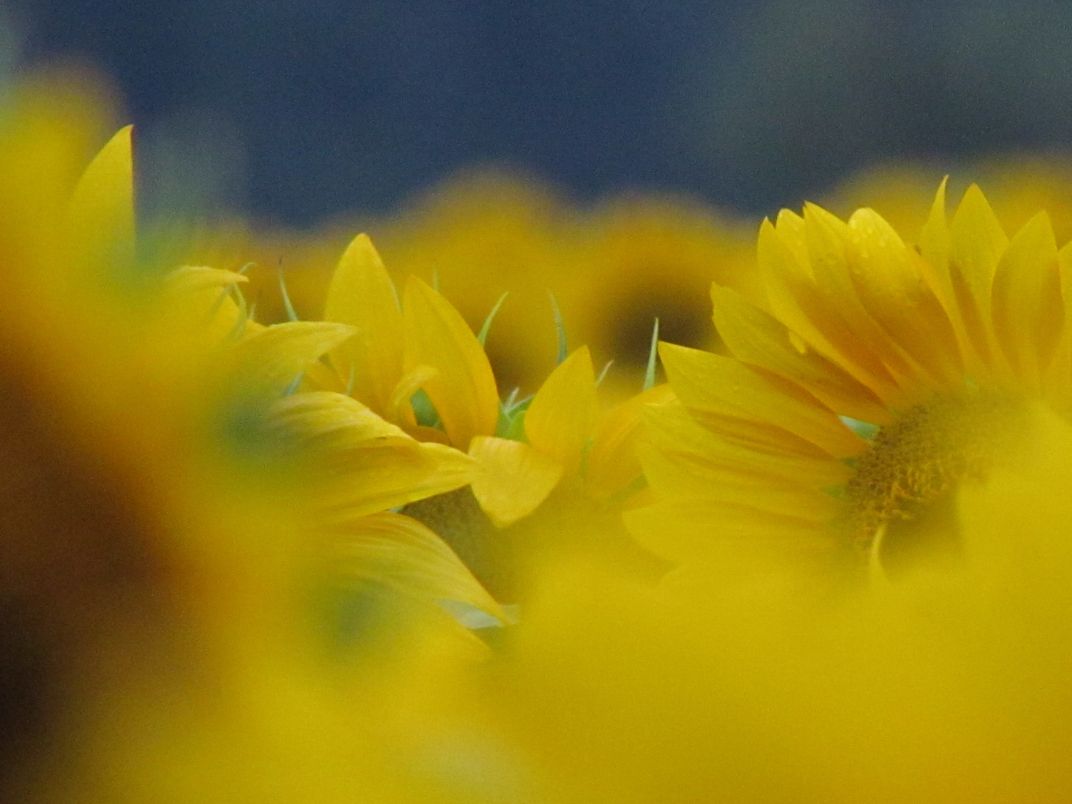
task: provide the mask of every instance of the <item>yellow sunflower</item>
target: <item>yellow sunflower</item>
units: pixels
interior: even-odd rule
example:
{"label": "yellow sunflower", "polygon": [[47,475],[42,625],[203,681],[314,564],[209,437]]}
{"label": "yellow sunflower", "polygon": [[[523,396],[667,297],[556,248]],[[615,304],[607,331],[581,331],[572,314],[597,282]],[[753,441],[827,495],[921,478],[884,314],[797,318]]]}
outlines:
{"label": "yellow sunflower", "polygon": [[136,254],[131,129],[121,129],[95,153],[110,126],[85,87],[36,78],[12,88],[0,110],[0,432],[3,441],[0,602],[0,674],[4,690],[0,794],[6,800],[216,800],[224,789],[254,798],[348,798],[359,788],[378,800],[410,797],[399,773],[384,771],[396,748],[421,739],[402,701],[413,700],[406,673],[421,673],[427,654],[451,655],[466,666],[485,655],[481,643],[437,608],[440,600],[459,600],[495,613],[498,606],[429,529],[388,509],[468,483],[470,459],[440,446],[420,443],[370,414],[351,398],[297,391],[295,379],[352,333],[343,323],[299,322],[263,327],[249,321],[230,286],[244,277],[199,266],[171,271]]}
{"label": "yellow sunflower", "polygon": [[644,373],[653,321],[658,318],[661,335],[674,342],[701,348],[713,348],[718,344],[708,316],[705,292],[713,281],[741,290],[757,286],[751,266],[750,228],[740,220],[688,200],[670,197],[636,195],[611,199],[588,211],[577,211],[572,217],[576,221],[569,235],[568,273],[557,280],[563,290],[557,290],[572,333],[597,353],[614,359],[617,370],[612,380],[632,384]]}
{"label": "yellow sunflower", "polygon": [[764,283],[762,298],[749,299],[720,285],[713,286],[714,320],[730,357],[663,343],[660,354],[678,401],[651,411],[645,471],[659,501],[630,515],[631,527],[651,548],[685,563],[728,549],[725,537],[739,534],[823,552],[857,545],[887,570],[908,560],[919,549],[957,551],[957,522],[949,501],[962,482],[980,480],[1015,453],[1026,404],[1037,399],[1062,415],[1072,414],[1072,328],[1066,325],[1072,250],[1059,251],[1047,215],[1036,215],[1009,239],[978,187],[970,187],[953,216],[946,217],[944,183],[916,245],[908,244],[872,209],[860,209],[845,222],[816,206],[806,206],[803,216],[786,211],[760,228],[757,265]]}
{"label": "yellow sunflower", "polygon": [[[512,563],[510,539],[499,532],[530,517],[538,510],[561,510],[561,495],[579,495],[598,507],[616,510],[641,474],[632,449],[641,404],[633,399],[603,413],[598,405],[596,373],[588,350],[582,347],[566,357],[531,398],[518,399],[516,392],[501,401],[494,373],[479,336],[474,334],[454,307],[438,292],[416,277],[407,278],[401,298],[368,236],[358,235],[342,256],[328,292],[324,318],[354,327],[355,334],[330,352],[330,366],[307,375],[312,386],[347,394],[393,425],[431,447],[465,453],[473,465],[470,487],[448,496],[439,496],[405,509],[437,530],[493,590],[510,598],[505,566]],[[647,396],[665,393],[654,389]]]}

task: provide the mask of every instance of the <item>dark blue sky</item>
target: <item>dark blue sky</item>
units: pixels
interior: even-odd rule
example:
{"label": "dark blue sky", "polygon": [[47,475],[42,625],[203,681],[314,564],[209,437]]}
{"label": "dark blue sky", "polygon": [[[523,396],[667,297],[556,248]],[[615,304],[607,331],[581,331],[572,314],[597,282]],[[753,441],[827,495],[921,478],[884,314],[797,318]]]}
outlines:
{"label": "dark blue sky", "polygon": [[13,0],[29,64],[63,55],[95,62],[116,78],[137,124],[151,173],[213,176],[215,200],[281,222],[308,223],[348,210],[383,211],[465,166],[490,163],[521,168],[584,198],[624,189],[681,191],[752,212],[764,212],[820,192],[844,174],[877,160],[911,156],[944,160],[1015,148],[1064,148],[1072,144],[1071,4],[1025,0],[1016,3],[798,2],[671,2],[550,0],[540,2],[416,0],[397,2],[169,0]]}

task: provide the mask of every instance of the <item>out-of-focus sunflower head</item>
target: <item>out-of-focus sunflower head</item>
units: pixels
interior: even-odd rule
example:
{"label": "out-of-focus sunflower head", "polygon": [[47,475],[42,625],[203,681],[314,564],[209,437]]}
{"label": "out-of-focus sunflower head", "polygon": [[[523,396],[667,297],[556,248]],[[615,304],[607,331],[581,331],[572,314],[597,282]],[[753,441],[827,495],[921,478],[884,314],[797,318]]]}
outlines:
{"label": "out-of-focus sunflower head", "polygon": [[[395,675],[379,676],[380,661],[419,631],[425,648],[395,665],[423,664],[428,652],[473,659],[480,646],[444,614],[395,590],[439,583],[427,597],[448,596],[442,586],[468,577],[458,562],[425,531],[387,517],[341,531],[325,528],[320,496],[300,492],[313,475],[317,442],[290,438],[278,409],[302,372],[351,333],[345,325],[304,321],[268,328],[255,323],[234,287],[244,276],[205,267],[174,268],[135,246],[131,129],[109,136],[109,110],[81,83],[33,78],[11,89],[0,114],[0,427],[5,459],[0,469],[0,552],[0,716],[0,790],[10,800],[113,800],[121,795],[146,800],[215,800],[227,791],[247,791],[253,798],[347,797],[359,780],[375,799],[393,800],[381,777],[369,728],[407,741],[413,733],[389,717],[367,721],[351,683],[356,675],[379,679],[377,697],[394,688]],[[409,445],[368,440],[419,478],[437,471]],[[387,461],[377,464],[407,500],[415,496]],[[378,489],[357,485],[352,496],[376,511],[372,498]],[[364,457],[336,452],[318,458],[321,475],[326,461]],[[363,646],[356,670],[354,644]]]}
{"label": "out-of-focus sunflower head", "polygon": [[[408,504],[402,511],[434,528],[499,599],[516,600],[515,570],[546,540],[547,532],[561,532],[564,549],[583,528],[564,528],[553,512],[567,510],[580,517],[615,519],[624,500],[637,490],[641,467],[631,452],[642,404],[636,399],[603,412],[598,403],[598,379],[587,346],[568,354],[560,343],[562,361],[531,396],[520,396],[516,389],[501,398],[496,378],[482,343],[487,327],[476,335],[447,298],[413,275],[398,289],[368,235],[357,235],[341,256],[329,289],[325,317],[353,328],[353,335],[330,351],[328,363],[309,373],[305,382],[390,423],[381,435],[407,436],[429,454],[442,455],[446,472],[438,477],[455,485],[422,486],[428,494],[394,502]],[[397,471],[380,478],[385,487],[398,482]]]}
{"label": "out-of-focus sunflower head", "polygon": [[647,364],[655,318],[659,320],[660,338],[698,347],[712,347],[717,341],[704,298],[712,281],[743,289],[759,288],[759,279],[753,267],[752,228],[737,220],[716,216],[710,209],[680,199],[635,197],[612,201],[577,217],[571,232],[570,269],[556,289],[571,332],[581,342],[589,344],[598,358],[616,361],[608,381],[635,392]]}

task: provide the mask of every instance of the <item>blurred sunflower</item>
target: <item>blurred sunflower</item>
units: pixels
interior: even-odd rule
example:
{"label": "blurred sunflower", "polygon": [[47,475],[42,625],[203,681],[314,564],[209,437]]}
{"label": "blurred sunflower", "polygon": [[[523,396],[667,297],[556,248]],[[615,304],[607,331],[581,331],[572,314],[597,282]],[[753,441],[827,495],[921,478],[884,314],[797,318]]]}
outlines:
{"label": "blurred sunflower", "polygon": [[1058,250],[1048,216],[1039,213],[1009,239],[977,186],[969,188],[954,215],[947,219],[943,184],[916,247],[909,246],[871,209],[860,209],[845,223],[819,207],[807,206],[802,217],[786,210],[759,229],[758,264],[764,283],[763,298],[751,300],[717,284],[712,289],[715,323],[731,357],[663,343],[660,353],[678,402],[652,410],[645,470],[659,502],[629,515],[632,527],[647,545],[671,558],[687,562],[748,544],[720,536],[747,535],[752,543],[767,541],[820,552],[859,546],[886,570],[911,564],[915,554],[959,551],[959,528],[950,502],[961,482],[981,480],[1016,454],[1027,404],[1037,399],[1064,416],[1072,415],[1072,328],[1066,325],[1072,249]]}
{"label": "blurred sunflower", "polygon": [[652,322],[658,318],[660,334],[673,342],[696,347],[714,348],[719,344],[703,300],[712,282],[752,292],[759,286],[751,264],[751,243],[747,224],[687,200],[639,195],[614,199],[574,218],[578,220],[571,234],[570,272],[559,280],[562,308],[576,337],[596,352],[614,360],[617,369],[611,382],[633,383],[643,375],[648,357]]}
{"label": "blurred sunflower", "polygon": [[[368,720],[364,708],[424,670],[429,655],[450,655],[464,666],[485,656],[482,644],[438,608],[439,600],[459,600],[495,613],[498,607],[447,547],[427,528],[387,509],[468,483],[470,459],[414,440],[345,397],[297,392],[294,381],[353,333],[342,323],[296,322],[264,327],[253,322],[233,287],[243,276],[198,266],[172,270],[136,244],[131,129],[121,129],[93,156],[110,125],[102,91],[69,78],[33,76],[9,89],[0,108],[0,285],[0,436],[3,440],[0,600],[0,710],[4,720],[0,790],[10,800],[216,800],[226,789],[258,797],[348,798],[357,786],[384,800],[423,800],[383,770],[391,750],[377,748],[390,735],[397,746],[420,742],[403,716]],[[419,645],[405,660],[388,658],[401,646]],[[353,645],[361,645],[362,664],[353,661]]]}

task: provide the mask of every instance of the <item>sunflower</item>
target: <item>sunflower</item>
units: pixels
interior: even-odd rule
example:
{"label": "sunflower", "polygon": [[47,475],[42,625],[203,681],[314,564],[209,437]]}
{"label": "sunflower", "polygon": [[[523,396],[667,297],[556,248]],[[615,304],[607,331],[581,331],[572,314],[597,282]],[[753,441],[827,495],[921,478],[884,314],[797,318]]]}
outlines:
{"label": "sunflower", "polygon": [[[453,494],[436,496],[404,509],[439,532],[487,585],[507,598],[513,596],[510,566],[515,560],[510,538],[501,532],[526,520],[526,533],[538,509],[546,515],[563,508],[562,497],[583,498],[599,509],[618,511],[641,473],[632,451],[641,403],[632,399],[604,412],[599,406],[596,373],[587,347],[566,355],[531,398],[517,399],[517,391],[500,400],[497,382],[482,342],[488,328],[476,336],[455,308],[440,293],[416,277],[408,277],[400,297],[369,237],[359,234],[341,257],[326,298],[325,319],[354,327],[355,334],[330,352],[330,366],[308,374],[310,386],[348,395],[382,419],[431,448],[448,449],[467,455],[473,466],[470,486]],[[652,388],[646,399],[666,393]]]}
{"label": "sunflower", "polygon": [[[328,322],[290,322],[265,328],[250,320],[235,290],[243,275],[193,265],[175,270],[137,254],[131,128],[122,128],[105,142],[108,116],[84,87],[34,78],[13,88],[0,112],[0,437],[3,441],[0,600],[0,681],[4,722],[0,784],[5,800],[213,799],[223,790],[243,789],[254,797],[312,794],[321,800],[365,789],[379,799],[381,733],[395,731],[400,744],[416,740],[409,725],[365,717],[380,698],[395,702],[396,673],[440,650],[467,665],[485,656],[484,645],[440,608],[440,600],[457,600],[496,614],[498,606],[430,529],[389,509],[467,484],[471,459],[442,445],[418,442],[347,397],[300,391],[295,380],[352,334],[350,326]],[[412,652],[386,666],[388,650],[416,646]]]}
{"label": "sunflower", "polygon": [[578,212],[570,238],[570,275],[562,277],[562,304],[579,339],[599,354],[605,354],[616,360],[616,379],[630,383],[644,374],[653,319],[659,321],[660,332],[669,340],[694,347],[715,348],[718,342],[709,320],[704,293],[713,281],[743,290],[756,282],[750,267],[750,229],[743,221],[688,200],[673,197],[635,195],[612,198],[589,211]]}
{"label": "sunflower", "polygon": [[728,549],[720,535],[747,535],[751,544],[787,543],[806,550],[865,554],[885,570],[907,565],[919,551],[958,552],[958,523],[950,502],[960,485],[980,480],[1016,452],[1026,404],[1038,400],[1064,416],[1072,415],[1072,328],[1066,325],[1072,250],[1059,250],[1046,214],[1035,215],[1010,240],[978,187],[970,186],[952,217],[947,217],[943,182],[916,246],[908,245],[879,215],[865,207],[844,221],[811,204],[801,216],[785,210],[759,229],[758,268],[764,283],[762,298],[749,299],[718,284],[712,288],[714,319],[729,357],[663,343],[660,353],[677,401],[651,411],[644,469],[659,501],[629,515],[632,529],[653,549],[684,563]]}

